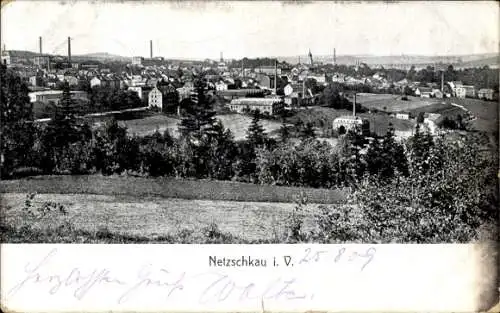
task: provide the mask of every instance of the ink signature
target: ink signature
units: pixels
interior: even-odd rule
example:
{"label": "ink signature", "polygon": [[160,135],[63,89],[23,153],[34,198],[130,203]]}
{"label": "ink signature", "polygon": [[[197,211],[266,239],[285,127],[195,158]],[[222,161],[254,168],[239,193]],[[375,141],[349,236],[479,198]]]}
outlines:
{"label": "ink signature", "polygon": [[[25,265],[22,277],[7,293],[7,297],[13,297],[28,286],[39,286],[49,294],[54,295],[64,290],[70,290],[75,299],[82,300],[90,293],[101,287],[106,288],[106,292],[113,291],[117,293],[116,304],[124,304],[134,298],[147,294],[151,296],[160,293],[165,300],[178,296],[188,296],[200,304],[219,303],[226,301],[269,300],[274,301],[306,301],[314,298],[314,292],[306,288],[299,277],[283,275],[271,276],[269,280],[250,280],[246,277],[233,277],[222,270],[193,273],[186,271],[176,271],[165,266],[154,267],[151,263],[143,266],[137,270],[132,270],[124,275],[111,268],[104,267],[89,268],[77,267],[58,273],[50,266],[56,260],[59,250],[55,248],[38,261],[30,261]],[[322,261],[330,261],[334,264],[341,261],[350,262],[360,258],[364,260],[361,271],[371,262],[375,254],[375,247],[362,252],[346,253],[344,247],[334,253],[320,250],[314,251],[310,248],[306,248],[305,254],[297,258],[301,266]]]}

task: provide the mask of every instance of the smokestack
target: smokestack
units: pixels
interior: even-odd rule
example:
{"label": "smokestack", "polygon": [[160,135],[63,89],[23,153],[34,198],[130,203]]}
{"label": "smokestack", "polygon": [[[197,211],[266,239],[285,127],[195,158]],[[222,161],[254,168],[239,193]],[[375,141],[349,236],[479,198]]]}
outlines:
{"label": "smokestack", "polygon": [[353,110],[353,116],[356,116],[356,93],[354,93],[354,97]]}
{"label": "smokestack", "polygon": [[153,57],[153,43],[151,39],[150,41],[150,59],[154,58]]}
{"label": "smokestack", "polygon": [[220,62],[223,62],[223,52],[220,52]]}
{"label": "smokestack", "polygon": [[275,77],[274,82],[274,94],[277,95],[277,60],[275,60],[275,75],[274,79]]}
{"label": "smokestack", "polygon": [[71,68],[71,39],[72,38],[68,37],[68,62]]}
{"label": "smokestack", "polygon": [[43,54],[42,49],[42,38],[40,35],[39,40],[39,52],[41,56]]}
{"label": "smokestack", "polygon": [[334,47],[333,60],[333,64],[336,65],[336,50]]}
{"label": "smokestack", "polygon": [[442,71],[441,74],[441,92],[444,93],[444,71]]}

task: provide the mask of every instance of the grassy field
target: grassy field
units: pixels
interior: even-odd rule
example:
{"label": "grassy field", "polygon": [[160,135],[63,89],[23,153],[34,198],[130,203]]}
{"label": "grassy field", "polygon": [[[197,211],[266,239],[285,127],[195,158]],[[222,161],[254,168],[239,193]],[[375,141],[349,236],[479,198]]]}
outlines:
{"label": "grassy field", "polygon": [[[129,135],[144,136],[152,134],[157,130],[162,134],[166,129],[175,137],[179,136],[178,127],[179,119],[160,114],[154,114],[137,119],[123,120],[119,121],[119,125],[126,127]],[[229,128],[232,132],[236,140],[241,140],[246,138],[246,132],[252,120],[252,118],[248,116],[237,114],[225,114],[223,115],[218,115],[216,118],[220,120],[226,128]],[[260,123],[269,135],[274,135],[281,126],[280,122],[262,119]]]}
{"label": "grassy field", "polygon": [[440,103],[435,103],[425,107],[416,108],[416,109],[409,111],[412,113],[417,117],[420,112],[429,113],[435,113],[440,114],[444,117],[448,117],[454,120],[457,116],[459,114],[463,116],[467,113],[462,109],[458,107],[454,106],[447,102],[443,103],[439,102]]}
{"label": "grassy field", "polygon": [[465,107],[473,113],[477,118],[477,119],[472,122],[475,128],[482,131],[491,132],[498,132],[499,122],[499,112],[498,110],[499,106],[498,102],[480,100],[478,99],[471,99],[467,98],[463,99],[455,98],[450,100],[451,102]]}
{"label": "grassy field", "polygon": [[371,110],[375,109],[381,111],[392,112],[409,111],[418,108],[427,106],[440,101],[439,99],[422,98],[418,97],[408,96],[408,100],[401,100],[401,95],[383,94],[379,94],[359,93],[356,98],[357,102],[361,104],[364,107]]}
{"label": "grassy field", "polygon": [[127,127],[127,131],[130,135],[141,136],[152,135],[157,129],[161,134],[167,129],[173,137],[178,137],[177,125],[181,120],[173,118],[162,114],[157,114],[142,118],[122,121],[119,121],[120,126]]}
{"label": "grassy field", "polygon": [[[234,136],[236,140],[241,140],[246,138],[246,134],[247,130],[251,123],[252,117],[244,115],[238,114],[228,114],[216,116],[222,122],[225,127],[230,129]],[[267,133],[272,136],[275,135],[276,131],[281,127],[281,122],[276,121],[261,119],[260,123],[264,128]]]}
{"label": "grassy field", "polygon": [[[0,226],[0,232],[6,233],[2,240],[10,242],[58,242],[119,243],[134,242],[207,243],[251,243],[269,240],[280,241],[285,232],[286,219],[296,205],[297,195],[306,194],[309,204],[304,207],[304,230],[310,230],[314,227],[313,214],[319,203],[340,203],[346,198],[343,191],[335,190],[266,186],[233,182],[198,180],[181,180],[166,178],[146,178],[119,176],[88,175],[84,176],[43,176],[24,179],[0,181],[0,209],[4,218]],[[27,194],[35,194],[31,208],[39,208],[48,202],[63,206],[68,214],[56,214],[29,222],[30,231],[21,231],[29,220],[25,211]],[[223,237],[216,238],[214,242],[205,234],[212,223],[216,224]]]}
{"label": "grassy field", "polygon": [[[80,230],[94,232],[104,228],[113,233],[150,238],[163,237],[183,231],[193,232],[197,236],[201,236],[200,231],[212,222],[216,222],[221,232],[228,233],[234,236],[248,240],[270,239],[273,234],[282,234],[284,230],[285,217],[292,211],[294,204],[288,203],[272,203],[196,200],[168,199],[157,197],[143,197],[78,194],[37,194],[32,204],[39,206],[48,201],[64,205],[68,215],[60,215],[50,221],[41,220],[37,224],[49,223],[56,224],[68,220]],[[2,194],[1,204],[3,217],[9,225],[20,226],[23,222],[23,215],[22,210],[26,196],[23,192]],[[305,229],[311,228],[313,224],[312,215],[312,206],[307,206],[305,213]],[[43,228],[35,223],[34,228]]]}
{"label": "grassy field", "polygon": [[264,202],[278,202],[293,203],[301,193],[307,195],[310,203],[335,203],[343,201],[345,197],[344,191],[336,189],[319,189],[263,185],[226,181],[194,180],[167,178],[152,178],[121,176],[82,175],[82,176],[70,175],[66,176],[40,176],[23,179],[0,181],[0,193],[23,193],[34,192],[48,194],[88,194],[111,195],[124,195],[138,197],[150,197],[154,196],[166,198],[175,198],[191,200],[212,200],[235,201]]}

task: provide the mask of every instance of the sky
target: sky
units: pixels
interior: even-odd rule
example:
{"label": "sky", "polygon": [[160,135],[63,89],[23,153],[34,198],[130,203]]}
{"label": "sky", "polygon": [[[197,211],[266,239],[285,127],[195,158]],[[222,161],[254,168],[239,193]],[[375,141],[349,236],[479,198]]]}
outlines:
{"label": "sky", "polygon": [[315,55],[331,55],[335,47],[337,55],[455,55],[485,53],[497,53],[499,49],[499,4],[494,1],[401,2],[397,3],[377,2],[265,2],[139,1],[36,1],[18,0],[1,6],[1,44],[8,50],[21,50],[38,51],[38,37],[43,36],[43,53],[67,54],[67,36],[72,37],[72,54],[103,52],[125,56],[149,56],[149,40],[153,40],[153,55],[171,58],[218,59],[222,51],[224,58],[306,55],[309,50]]}

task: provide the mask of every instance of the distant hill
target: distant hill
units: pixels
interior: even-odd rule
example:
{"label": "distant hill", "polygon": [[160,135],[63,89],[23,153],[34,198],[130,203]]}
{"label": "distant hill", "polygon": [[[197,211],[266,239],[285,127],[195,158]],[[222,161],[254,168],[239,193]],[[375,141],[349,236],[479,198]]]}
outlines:
{"label": "distant hill", "polygon": [[77,55],[72,56],[72,59],[77,60],[85,59],[86,60],[94,60],[103,62],[110,61],[115,61],[130,62],[132,58],[128,57],[124,57],[119,55],[115,55],[104,52],[99,52],[97,53],[93,53]]}
{"label": "distant hill", "polygon": [[[487,53],[485,54],[455,55],[453,56],[432,56],[410,55],[386,56],[362,55],[337,55],[336,60],[337,64],[353,65],[357,62],[365,63],[369,66],[382,66],[386,67],[392,64],[409,65],[424,66],[437,64],[441,63],[446,64],[452,64],[457,67],[481,67],[486,65],[496,67],[500,64],[498,53]],[[103,52],[76,55],[72,55],[72,59],[76,61],[81,61],[90,60],[104,62],[116,61],[123,62],[130,62],[132,58]],[[298,55],[296,56],[281,56],[275,57],[280,61],[285,61],[292,64],[298,63],[300,58],[301,63],[309,64],[309,55]],[[31,51],[11,50],[7,50],[11,55],[22,58],[31,58],[39,54]],[[328,64],[333,62],[333,55],[313,55],[313,61]],[[191,62],[199,62],[203,60],[192,58],[177,58],[168,60],[176,63]],[[61,57],[65,57],[65,55],[57,55]]]}
{"label": "distant hill", "polygon": [[[492,53],[485,54],[458,55],[448,56],[432,56],[410,55],[388,56],[358,55],[340,55],[336,56],[336,64],[354,65],[357,62],[365,63],[370,66],[375,65],[406,64],[424,65],[441,63],[448,64],[460,64],[474,66],[495,65],[499,65],[498,54]],[[296,64],[300,58],[301,63],[309,64],[310,60],[308,55],[297,56],[279,57],[277,58],[281,61],[285,61],[289,63]],[[313,55],[313,61],[327,64],[328,63],[333,63],[333,55]]]}
{"label": "distant hill", "polygon": [[12,56],[22,58],[32,58],[38,55],[38,53],[33,52],[29,51],[15,50],[9,50],[5,51],[2,51],[2,53],[7,52]]}

